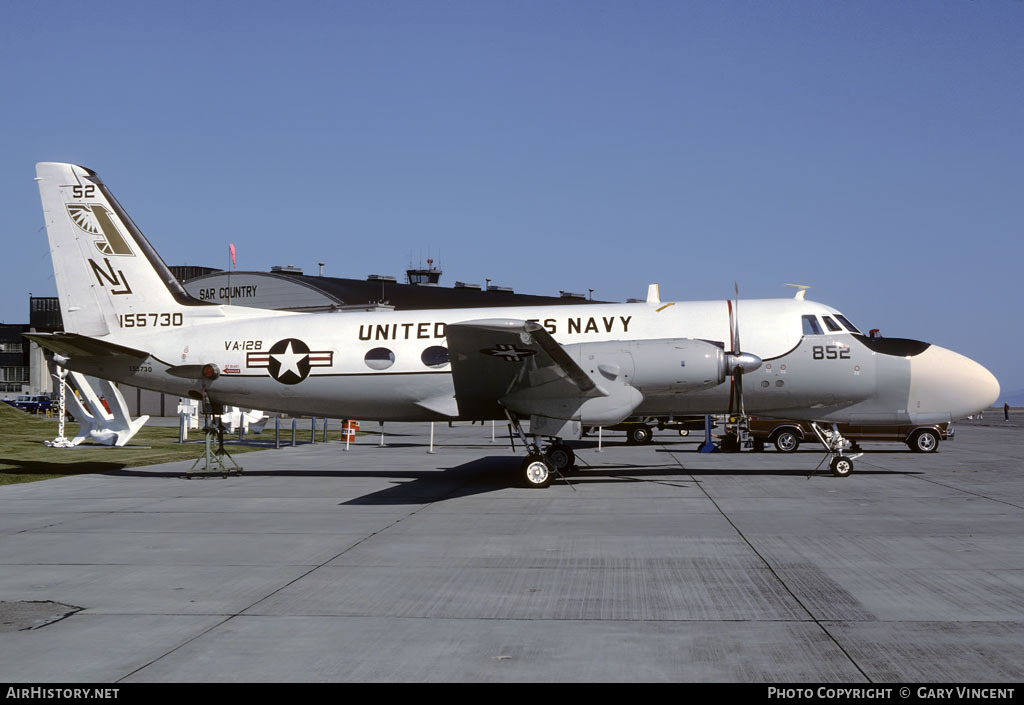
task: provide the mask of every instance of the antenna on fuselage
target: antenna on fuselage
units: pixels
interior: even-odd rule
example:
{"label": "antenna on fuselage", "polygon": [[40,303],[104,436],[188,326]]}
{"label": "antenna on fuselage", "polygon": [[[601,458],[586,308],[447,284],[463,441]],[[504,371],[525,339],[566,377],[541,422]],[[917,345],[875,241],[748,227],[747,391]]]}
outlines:
{"label": "antenna on fuselage", "polygon": [[802,301],[805,299],[805,294],[807,289],[811,288],[810,285],[806,285],[786,283],[785,286],[796,287],[798,290],[794,296],[794,299]]}

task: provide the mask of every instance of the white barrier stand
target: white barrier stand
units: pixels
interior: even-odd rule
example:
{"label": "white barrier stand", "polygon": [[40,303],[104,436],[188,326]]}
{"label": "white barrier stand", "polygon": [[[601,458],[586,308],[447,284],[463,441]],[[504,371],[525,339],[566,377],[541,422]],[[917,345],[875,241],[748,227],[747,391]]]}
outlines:
{"label": "white barrier stand", "polygon": [[[270,417],[264,414],[263,410],[244,410],[234,406],[226,406],[219,418],[227,433],[237,433],[241,436],[245,433],[261,434]],[[190,428],[198,428],[198,403],[194,400],[188,400],[196,406],[187,408],[184,404],[179,404],[179,412],[186,410],[192,413],[191,409],[195,409],[194,423],[190,418]]]}
{"label": "white barrier stand", "polygon": [[183,414],[186,416],[186,432],[185,436],[187,439],[187,429],[199,429],[199,401],[194,399],[179,398],[177,409],[179,416]]}

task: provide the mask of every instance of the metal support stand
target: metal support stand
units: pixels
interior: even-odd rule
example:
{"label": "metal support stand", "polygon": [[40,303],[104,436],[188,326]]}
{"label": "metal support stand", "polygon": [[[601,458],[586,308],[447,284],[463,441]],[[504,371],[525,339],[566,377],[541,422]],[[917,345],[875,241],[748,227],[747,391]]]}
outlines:
{"label": "metal support stand", "polygon": [[599,426],[598,429],[598,448],[596,452],[603,452],[603,445],[602,447],[603,439],[603,427]]}
{"label": "metal support stand", "polygon": [[385,447],[384,432],[383,430],[384,424],[383,420],[379,422],[380,432],[380,447]]}
{"label": "metal support stand", "polygon": [[275,449],[280,449],[281,445],[280,440],[280,416],[275,417]]}
{"label": "metal support stand", "polygon": [[291,428],[292,433],[291,444],[293,447],[297,445],[297,419],[293,418]]}
{"label": "metal support stand", "polygon": [[714,444],[712,440],[712,429],[711,416],[706,414],[705,419],[705,439],[698,447],[698,452],[703,453],[707,453],[718,452],[718,448]]}
{"label": "metal support stand", "polygon": [[[205,393],[204,395],[204,414],[206,422],[203,429],[205,437],[204,452],[195,461],[191,467],[186,473],[185,478],[190,480],[194,474],[206,475],[219,474],[225,479],[231,471],[240,475],[243,470],[224,447],[224,427],[219,417],[215,417],[211,419],[209,406],[205,403]],[[202,470],[196,471],[196,467],[202,460],[204,464]],[[225,456],[230,464],[230,468],[224,461]]]}
{"label": "metal support stand", "polygon": [[435,453],[434,446],[434,424],[433,420],[430,424],[430,445],[428,453],[432,454]]}

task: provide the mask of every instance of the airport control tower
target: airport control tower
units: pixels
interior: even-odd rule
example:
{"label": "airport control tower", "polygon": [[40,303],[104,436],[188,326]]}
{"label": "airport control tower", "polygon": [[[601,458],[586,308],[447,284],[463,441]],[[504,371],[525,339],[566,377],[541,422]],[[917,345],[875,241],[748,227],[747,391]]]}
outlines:
{"label": "airport control tower", "polygon": [[407,277],[409,285],[428,286],[438,286],[442,271],[438,268],[434,266],[434,260],[431,258],[427,258],[427,267],[420,267],[416,268],[410,267],[407,271]]}

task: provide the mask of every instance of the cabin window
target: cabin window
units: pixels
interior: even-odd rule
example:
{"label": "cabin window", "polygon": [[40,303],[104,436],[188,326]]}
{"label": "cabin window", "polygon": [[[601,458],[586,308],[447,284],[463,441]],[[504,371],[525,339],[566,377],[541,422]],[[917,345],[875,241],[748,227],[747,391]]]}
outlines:
{"label": "cabin window", "polygon": [[448,349],[442,346],[432,346],[425,349],[421,355],[421,359],[424,365],[428,367],[437,369],[445,366],[449,364],[449,353]]}
{"label": "cabin window", "polygon": [[395,356],[393,352],[386,348],[380,347],[372,349],[366,353],[364,360],[367,366],[375,370],[383,370],[392,366],[395,361]]}
{"label": "cabin window", "polygon": [[841,322],[846,329],[852,333],[863,335],[845,316],[836,313],[835,318]]}
{"label": "cabin window", "polygon": [[803,335],[822,335],[822,330],[815,316],[811,315],[805,315],[802,317],[803,329]]}
{"label": "cabin window", "polygon": [[842,330],[840,326],[831,318],[825,314],[822,318],[830,332],[841,332]]}

